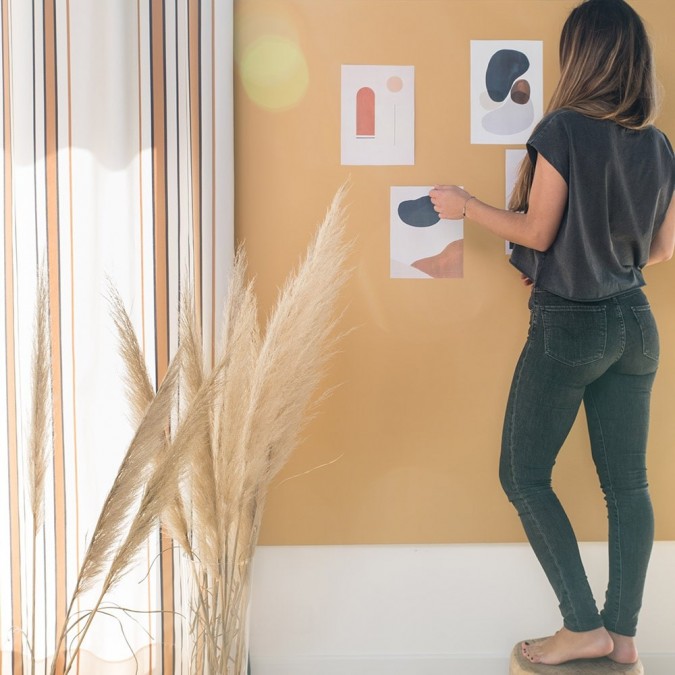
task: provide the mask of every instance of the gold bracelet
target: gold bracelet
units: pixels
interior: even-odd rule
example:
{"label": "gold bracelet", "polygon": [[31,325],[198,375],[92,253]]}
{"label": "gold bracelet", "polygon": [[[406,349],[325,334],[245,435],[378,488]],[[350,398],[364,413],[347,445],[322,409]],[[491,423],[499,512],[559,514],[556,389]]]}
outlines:
{"label": "gold bracelet", "polygon": [[465,218],[466,216],[466,208],[469,201],[476,198],[474,195],[468,197],[463,206],[462,217]]}

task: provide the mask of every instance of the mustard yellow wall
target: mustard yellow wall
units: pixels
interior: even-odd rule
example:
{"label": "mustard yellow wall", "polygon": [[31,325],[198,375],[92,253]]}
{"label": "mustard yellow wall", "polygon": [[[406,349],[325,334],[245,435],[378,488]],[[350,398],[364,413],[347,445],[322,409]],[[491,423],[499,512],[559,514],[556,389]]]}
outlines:
{"label": "mustard yellow wall", "polygon": [[[289,90],[246,94],[240,71],[236,76],[236,238],[245,242],[263,311],[269,309],[284,278],[297,261],[338,186],[351,176],[349,232],[358,239],[352,261],[356,271],[344,297],[344,328],[353,327],[325,380],[327,386],[341,384],[308,428],[305,438],[269,495],[261,543],[282,544],[499,542],[524,540],[519,523],[496,478],[502,416],[512,371],[527,331],[527,293],[504,254],[503,242],[466,221],[464,275],[462,280],[389,280],[389,186],[462,183],[473,193],[497,205],[503,204],[505,147],[469,144],[469,42],[473,39],[531,39],[544,41],[545,103],[557,80],[557,41],[563,21],[576,2],[565,0],[235,0],[237,57],[240,66],[249,46],[259,37],[274,36],[296,45],[306,64],[306,89],[301,61],[286,84]],[[415,65],[415,166],[340,166],[340,68],[342,64]],[[663,360],[654,395],[649,463],[659,539],[675,540],[675,412],[675,263],[647,270],[648,292],[661,327]],[[582,412],[561,454],[553,479],[581,540],[605,539],[606,515],[590,457]],[[659,124],[675,141],[675,63],[672,58],[675,6],[672,0],[634,0],[633,5],[649,25],[666,98]],[[296,478],[284,480],[328,462],[334,463]],[[270,63],[271,82],[283,64]]]}

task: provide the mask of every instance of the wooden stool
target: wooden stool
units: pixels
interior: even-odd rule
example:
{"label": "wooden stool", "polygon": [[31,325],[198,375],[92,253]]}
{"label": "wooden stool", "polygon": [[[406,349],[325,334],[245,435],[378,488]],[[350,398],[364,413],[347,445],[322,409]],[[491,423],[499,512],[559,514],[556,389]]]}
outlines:
{"label": "wooden stool", "polygon": [[[607,658],[591,659],[581,659],[554,666],[532,663],[523,656],[521,650],[520,641],[512,650],[509,675],[610,675],[614,673],[620,673],[626,675],[644,675],[644,668],[639,660],[634,664],[619,664]],[[538,640],[529,640],[530,643]]]}

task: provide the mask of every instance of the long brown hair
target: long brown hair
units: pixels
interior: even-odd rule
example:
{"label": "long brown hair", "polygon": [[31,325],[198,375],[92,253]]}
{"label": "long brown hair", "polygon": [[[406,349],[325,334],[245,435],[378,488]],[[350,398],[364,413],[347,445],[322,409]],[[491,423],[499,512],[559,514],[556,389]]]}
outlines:
{"label": "long brown hair", "polygon": [[[613,121],[628,128],[637,130],[645,128],[654,122],[658,111],[657,86],[654,73],[652,51],[648,36],[641,18],[624,0],[586,0],[571,12],[562,29],[559,50],[561,76],[545,113],[549,113],[562,108],[574,110],[593,118]],[[510,199],[509,208],[515,211],[526,211],[534,172],[531,160],[526,156],[520,167],[517,181]]]}

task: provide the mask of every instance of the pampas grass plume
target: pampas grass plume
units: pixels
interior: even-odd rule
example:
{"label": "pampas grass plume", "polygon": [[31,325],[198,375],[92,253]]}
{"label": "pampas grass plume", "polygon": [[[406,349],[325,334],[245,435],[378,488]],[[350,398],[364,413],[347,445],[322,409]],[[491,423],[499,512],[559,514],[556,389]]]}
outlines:
{"label": "pampas grass plume", "polygon": [[44,501],[45,477],[48,466],[47,444],[50,415],[50,387],[51,353],[49,342],[49,296],[46,270],[41,268],[38,278],[35,323],[35,334],[32,365],[32,408],[29,443],[29,454],[30,496],[34,539],[42,525],[44,518]]}
{"label": "pampas grass plume", "polygon": [[343,202],[346,189],[344,185],[335,196],[323,222],[309,246],[305,259],[283,288],[277,303],[269,319],[253,375],[241,443],[248,447],[252,465],[247,490],[260,501],[272,479],[282,467],[297,444],[301,432],[307,420],[306,415],[309,404],[318,387],[329,358],[333,355],[337,337],[334,333],[336,326],[335,308],[338,296],[350,273],[345,266],[350,247],[345,241],[345,214]]}
{"label": "pampas grass plume", "polygon": [[174,402],[175,391],[180,371],[180,350],[170,364],[164,379],[156,395],[149,406],[130,444],[111,488],[106,498],[82,564],[74,597],[83,592],[92,585],[101,574],[119,544],[128,523],[129,514],[133,511],[140,493],[157,458],[157,454],[164,446],[168,423]]}
{"label": "pampas grass plume", "polygon": [[[344,185],[336,194],[301,263],[285,284],[261,335],[253,283],[247,280],[246,255],[241,247],[235,258],[224,314],[222,345],[212,368],[205,368],[201,331],[190,287],[181,296],[179,349],[155,395],[131,321],[118,294],[110,289],[112,315],[120,336],[120,349],[126,368],[126,387],[137,429],[107,497],[87,549],[68,612],[70,617],[75,599],[105,574],[97,604],[78,636],[65,668],[68,673],[104,595],[122,578],[159,520],[184,550],[192,573],[193,599],[190,626],[194,642],[192,672],[244,675],[247,646],[246,621],[252,561],[269,484],[297,445],[328,362],[338,342],[336,302],[350,274],[345,265],[351,247],[345,240]],[[58,647],[62,644],[68,629],[64,627]]]}
{"label": "pampas grass plume", "polygon": [[[223,378],[212,399],[211,453],[194,452],[190,487],[195,518],[195,539],[201,538],[200,550],[209,555],[201,561],[206,569],[205,584],[194,584],[201,599],[195,603],[197,636],[206,636],[207,655],[197,650],[194,665],[210,664],[212,671],[240,675],[246,659],[246,619],[252,559],[269,484],[296,447],[327,364],[336,347],[337,299],[350,274],[345,265],[351,247],[345,240],[344,186],[336,195],[305,256],[283,287],[262,336],[258,324],[258,311],[252,282],[246,282],[246,255],[240,247],[233,268],[224,315],[223,342],[217,368],[222,368]],[[206,511],[212,502],[211,476],[215,475],[215,523]],[[203,597],[212,599],[208,612]],[[217,542],[216,559],[211,559]]]}

